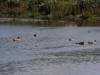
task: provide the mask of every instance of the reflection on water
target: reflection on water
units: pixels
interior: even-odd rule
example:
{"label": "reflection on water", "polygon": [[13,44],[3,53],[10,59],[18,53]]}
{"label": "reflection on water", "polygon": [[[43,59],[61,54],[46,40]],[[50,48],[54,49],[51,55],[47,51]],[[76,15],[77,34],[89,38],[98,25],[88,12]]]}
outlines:
{"label": "reflection on water", "polygon": [[[56,75],[54,74],[61,75],[100,75],[100,67],[99,69],[100,63],[100,27],[79,27],[75,25],[68,26],[46,27],[39,27],[32,25],[24,25],[26,26],[20,25],[11,25],[8,23],[4,23],[0,25],[0,75]],[[96,40],[98,41],[96,45],[90,45],[86,42],[90,41],[93,41]],[[19,36],[21,38],[20,42],[14,42],[13,39],[14,38]],[[79,41],[83,41],[86,43],[83,45],[74,44],[77,42],[81,42]],[[69,38],[74,38],[74,40],[73,41],[69,41]],[[34,33],[36,33],[39,35],[36,37],[34,37]]]}
{"label": "reflection on water", "polygon": [[7,24],[16,25],[21,25],[19,26],[24,25],[24,26],[27,25],[31,25],[41,27],[53,27],[66,26],[71,26],[69,25],[76,26],[77,25],[78,27],[87,26],[85,27],[90,26],[95,27],[96,26],[100,26],[100,24],[99,20],[95,22],[91,21],[90,23],[88,20],[80,19],[81,18],[72,19],[64,18],[56,20],[47,19],[49,20],[45,19],[44,20],[38,19],[17,19],[13,21],[13,19],[11,20],[10,21],[8,17],[8,22],[7,20],[6,22],[7,19],[4,19],[4,21],[0,20],[0,24],[5,24],[3,23]]}

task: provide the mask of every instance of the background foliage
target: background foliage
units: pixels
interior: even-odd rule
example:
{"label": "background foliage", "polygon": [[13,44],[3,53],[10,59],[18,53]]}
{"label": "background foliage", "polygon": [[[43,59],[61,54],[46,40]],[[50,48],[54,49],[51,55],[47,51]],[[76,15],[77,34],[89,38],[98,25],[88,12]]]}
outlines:
{"label": "background foliage", "polygon": [[30,18],[43,17],[45,16],[51,18],[56,18],[71,17],[71,16],[84,18],[88,18],[95,15],[96,17],[100,17],[100,0],[0,0],[0,17],[23,17]]}

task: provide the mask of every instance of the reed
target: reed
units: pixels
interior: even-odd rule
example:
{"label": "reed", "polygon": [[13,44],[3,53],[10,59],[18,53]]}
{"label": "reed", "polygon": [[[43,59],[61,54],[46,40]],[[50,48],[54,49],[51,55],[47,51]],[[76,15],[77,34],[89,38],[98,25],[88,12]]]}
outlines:
{"label": "reed", "polygon": [[[66,17],[71,15],[77,17],[83,18],[87,18],[87,20],[90,16],[91,18],[91,15],[95,15],[99,17],[100,17],[100,0],[99,1],[95,0],[41,0],[43,1],[39,0],[33,0],[35,1],[31,0],[0,0],[0,17],[2,17],[2,15],[6,17],[21,17],[25,18],[23,17],[31,18],[29,17],[34,18],[41,16],[39,17],[43,16],[41,17],[45,16],[55,18],[61,18]],[[50,16],[51,15],[53,16]],[[82,16],[79,16],[80,15]]]}

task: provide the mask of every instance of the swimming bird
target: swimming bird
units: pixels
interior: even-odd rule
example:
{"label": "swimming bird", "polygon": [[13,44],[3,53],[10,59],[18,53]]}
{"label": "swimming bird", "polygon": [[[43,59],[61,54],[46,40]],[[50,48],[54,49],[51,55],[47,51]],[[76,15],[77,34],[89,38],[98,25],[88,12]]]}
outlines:
{"label": "swimming bird", "polygon": [[82,42],[75,43],[75,44],[84,45],[84,41]]}
{"label": "swimming bird", "polygon": [[38,34],[34,34],[34,37],[38,36],[36,35]]}
{"label": "swimming bird", "polygon": [[90,33],[90,30],[88,30],[88,33]]}
{"label": "swimming bird", "polygon": [[75,39],[71,38],[70,37],[69,41],[73,41]]}
{"label": "swimming bird", "polygon": [[94,42],[88,42],[88,44],[96,44],[97,42],[95,39]]}
{"label": "swimming bird", "polygon": [[20,41],[20,38],[18,37],[16,38],[14,38],[13,41]]}

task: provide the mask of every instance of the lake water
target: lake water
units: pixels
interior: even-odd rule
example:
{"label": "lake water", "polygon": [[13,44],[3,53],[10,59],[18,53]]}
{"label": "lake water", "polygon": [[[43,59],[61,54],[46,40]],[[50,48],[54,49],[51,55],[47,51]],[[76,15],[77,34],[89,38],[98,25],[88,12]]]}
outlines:
{"label": "lake water", "polygon": [[[83,26],[78,26],[74,24],[65,25],[67,24],[65,24],[61,26],[57,25],[58,26],[45,26],[30,24],[23,25],[21,24],[17,24],[17,25],[13,23],[14,24],[6,23],[0,23],[0,75],[100,75],[100,27],[98,26],[87,26],[89,27]],[[93,40],[97,40],[97,44],[95,45],[90,45],[86,42],[91,41],[95,41]],[[20,37],[20,41],[18,42],[16,41],[15,43],[12,39],[17,37]],[[80,42],[83,41],[86,43],[83,45],[74,44],[77,42]],[[74,40],[73,41],[69,41],[69,38],[74,38]],[[34,36],[35,32],[39,36],[35,37]]]}

